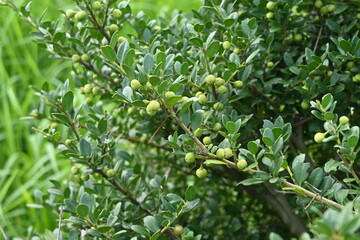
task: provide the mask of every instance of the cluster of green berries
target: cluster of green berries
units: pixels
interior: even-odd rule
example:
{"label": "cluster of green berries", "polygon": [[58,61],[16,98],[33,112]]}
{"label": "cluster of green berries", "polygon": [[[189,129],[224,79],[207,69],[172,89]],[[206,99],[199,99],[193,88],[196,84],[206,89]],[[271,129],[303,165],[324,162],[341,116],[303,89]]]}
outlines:
{"label": "cluster of green berries", "polygon": [[87,104],[91,104],[93,101],[93,96],[95,96],[99,94],[100,90],[100,88],[96,86],[94,86],[91,84],[85,84],[84,87],[81,88],[81,93],[88,95],[88,96],[85,100],[85,101]]}
{"label": "cluster of green berries", "polygon": [[90,62],[91,59],[90,55],[86,54],[82,54],[81,56],[77,54],[73,54],[75,55],[72,55],[71,60],[75,63],[79,63],[80,61],[83,62],[87,63]]}
{"label": "cluster of green berries", "polygon": [[273,11],[276,5],[274,2],[270,1],[266,4],[266,8],[270,11],[266,13],[266,17],[267,19],[271,19],[274,18],[274,13]]}
{"label": "cluster of green berries", "polygon": [[[328,132],[322,133],[323,132],[319,132],[314,135],[314,141],[317,143],[322,143],[326,136]],[[339,119],[339,123],[340,125],[344,125],[349,123],[349,118],[345,116],[341,116]]]}

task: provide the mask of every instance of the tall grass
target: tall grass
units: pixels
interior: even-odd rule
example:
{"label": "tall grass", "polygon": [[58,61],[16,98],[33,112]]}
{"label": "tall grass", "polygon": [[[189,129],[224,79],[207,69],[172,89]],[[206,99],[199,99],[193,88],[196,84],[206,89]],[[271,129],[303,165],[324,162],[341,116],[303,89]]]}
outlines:
{"label": "tall grass", "polygon": [[[33,133],[30,127],[39,125],[38,121],[21,119],[29,114],[38,104],[38,100],[34,95],[34,91],[28,86],[33,85],[40,88],[44,82],[55,85],[59,81],[63,81],[70,70],[70,63],[58,60],[48,60],[48,55],[37,48],[36,44],[32,42],[30,35],[32,29],[7,8],[0,7],[0,145],[0,226],[4,228],[8,236],[27,237],[29,227],[38,232],[42,232],[46,229],[54,229],[56,225],[56,216],[46,209],[27,208],[27,204],[37,203],[34,196],[35,189],[44,192],[51,186],[50,179],[65,180],[69,174],[69,162],[61,158],[52,144],[48,143],[38,134]],[[134,0],[130,3],[135,12],[143,9],[151,18],[156,18],[158,14],[170,15],[174,8],[178,8],[186,12],[199,7],[201,1],[182,0],[184,1],[170,0],[164,1]],[[47,18],[56,19],[59,15],[58,9],[63,8],[72,2],[71,0],[59,0],[55,1],[41,0],[34,0],[32,5],[34,16],[40,16],[43,9],[48,8]],[[17,4],[25,3],[27,1],[18,1]]]}

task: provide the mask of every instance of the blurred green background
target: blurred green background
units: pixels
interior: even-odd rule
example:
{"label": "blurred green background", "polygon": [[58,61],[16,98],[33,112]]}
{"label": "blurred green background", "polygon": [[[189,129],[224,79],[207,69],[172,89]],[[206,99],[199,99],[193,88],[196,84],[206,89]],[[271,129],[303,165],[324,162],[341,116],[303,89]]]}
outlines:
{"label": "blurred green background", "polygon": [[[70,71],[70,63],[58,60],[49,60],[47,53],[37,48],[36,44],[32,42],[30,35],[31,27],[21,20],[8,8],[0,7],[0,120],[0,226],[5,229],[8,236],[14,236],[26,238],[27,234],[33,229],[37,232],[42,232],[46,229],[55,229],[57,217],[45,209],[37,208],[28,208],[26,204],[36,203],[34,195],[35,190],[39,190],[44,193],[51,187],[50,179],[61,180],[66,180],[69,174],[70,163],[58,155],[53,145],[45,141],[41,135],[35,133],[31,130],[31,126],[36,126],[40,123],[26,118],[39,102],[33,91],[29,86],[33,85],[40,88],[44,82],[54,85],[67,78],[66,76]],[[191,9],[198,9],[201,4],[201,0],[133,0],[130,4],[134,12],[143,11],[153,19],[160,15],[171,14],[174,9],[180,9],[184,12],[191,12]],[[39,16],[46,7],[48,10],[45,18],[54,20],[60,16],[60,11],[72,7],[73,0],[33,0],[31,9],[34,16]],[[25,5],[29,1],[15,1],[18,6]]]}

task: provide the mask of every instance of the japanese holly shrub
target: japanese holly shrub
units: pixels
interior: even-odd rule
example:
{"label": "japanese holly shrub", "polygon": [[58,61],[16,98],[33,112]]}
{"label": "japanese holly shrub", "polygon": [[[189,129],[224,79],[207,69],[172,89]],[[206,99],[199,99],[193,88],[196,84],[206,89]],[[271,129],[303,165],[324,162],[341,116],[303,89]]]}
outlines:
{"label": "japanese holly shrub", "polygon": [[300,0],[258,1],[203,1],[203,6],[189,14],[174,13],[171,17],[152,20],[142,13],[134,15],[127,1],[77,1],[78,7],[63,11],[58,22],[32,19],[29,6],[17,9],[11,2],[0,2],[12,8],[38,31],[31,34],[40,47],[50,52],[52,58],[66,59],[73,62],[72,74],[57,88],[46,85],[37,91],[42,100],[35,116],[63,126],[56,128],[34,128],[57,147],[75,166],[67,182],[57,183],[48,194],[38,197],[38,202],[59,214],[60,228],[54,230],[53,235],[78,240],[81,234],[96,239],[249,239],[348,239],[359,239],[360,216],[359,211],[359,118],[360,94],[359,77],[360,47],[358,14],[360,5],[357,1],[304,1]]}

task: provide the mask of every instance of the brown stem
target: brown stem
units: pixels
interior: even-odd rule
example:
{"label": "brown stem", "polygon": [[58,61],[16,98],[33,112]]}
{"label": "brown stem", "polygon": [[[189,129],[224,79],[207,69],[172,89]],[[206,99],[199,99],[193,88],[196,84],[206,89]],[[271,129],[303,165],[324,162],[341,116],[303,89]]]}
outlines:
{"label": "brown stem", "polygon": [[111,38],[107,32],[105,30],[103,26],[99,24],[94,13],[91,8],[88,2],[89,1],[85,1],[86,7],[90,14],[90,18],[89,18],[90,20],[100,32],[107,40],[109,43],[111,39]]}

